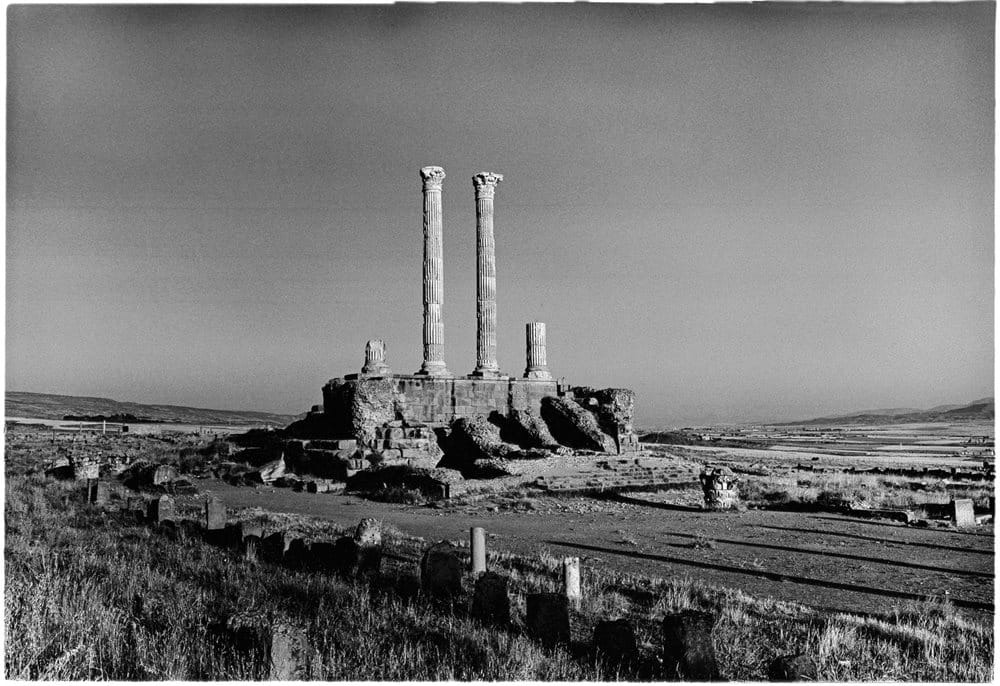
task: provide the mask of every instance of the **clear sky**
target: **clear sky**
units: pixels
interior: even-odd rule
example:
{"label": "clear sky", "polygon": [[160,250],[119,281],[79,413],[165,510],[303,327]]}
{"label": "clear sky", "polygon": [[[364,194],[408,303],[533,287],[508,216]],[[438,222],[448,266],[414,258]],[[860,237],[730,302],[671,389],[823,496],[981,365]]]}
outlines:
{"label": "clear sky", "polygon": [[503,371],[520,376],[525,368],[524,322],[547,322],[549,369],[577,385],[632,387],[638,394],[638,422],[645,426],[795,418],[876,407],[925,406],[976,399],[993,393],[994,4],[503,6],[164,7],[10,6],[8,12],[6,384],[8,389],[103,396],[124,400],[297,413],[320,401],[324,381],[360,369],[366,339],[384,338],[392,369],[410,374],[421,366],[422,165],[443,165],[445,359],[453,372],[469,373],[475,366],[475,208],[471,176],[482,170],[504,174],[495,202],[499,361]]}

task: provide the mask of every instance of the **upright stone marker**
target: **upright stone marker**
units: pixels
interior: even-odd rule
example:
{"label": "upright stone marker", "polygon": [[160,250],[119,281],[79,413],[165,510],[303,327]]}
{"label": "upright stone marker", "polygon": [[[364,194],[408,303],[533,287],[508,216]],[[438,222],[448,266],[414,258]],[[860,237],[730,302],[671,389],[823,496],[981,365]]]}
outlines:
{"label": "upright stone marker", "polygon": [[507,589],[507,579],[493,572],[484,572],[476,579],[471,611],[471,616],[488,625],[504,626],[510,623],[510,604]]}
{"label": "upright stone marker", "polygon": [[421,562],[421,584],[425,591],[433,597],[447,597],[462,594],[462,566],[453,545],[445,540],[432,546],[425,552]]}
{"label": "upright stone marker", "polygon": [[546,331],[545,324],[541,322],[531,322],[526,324],[526,366],[524,379],[551,380],[552,376],[547,367],[546,338]]}
{"label": "upright stone marker", "polygon": [[550,647],[562,643],[568,643],[570,638],[569,609],[567,598],[563,595],[556,593],[539,593],[527,595],[526,626],[530,635],[544,645]]}
{"label": "upright stone marker", "polygon": [[217,498],[211,497],[206,500],[204,507],[205,527],[206,531],[214,531],[224,529],[226,525],[226,512],[224,504]]}
{"label": "upright stone marker", "polygon": [[975,527],[976,523],[972,499],[953,499],[951,503],[952,511],[952,518],[955,526],[960,528]]}
{"label": "upright stone marker", "polygon": [[695,681],[716,681],[721,679],[713,644],[712,633],[715,623],[715,616],[709,613],[689,610],[677,614],[666,616],[663,621],[663,654],[664,676],[667,680],[680,678]]}
{"label": "upright stone marker", "polygon": [[174,503],[173,499],[169,495],[164,495],[150,501],[149,506],[149,518],[152,523],[157,524],[161,524],[168,521],[173,522],[176,518]]}
{"label": "upright stone marker", "polygon": [[255,564],[258,562],[259,551],[261,546],[261,538],[255,535],[245,536],[242,542],[242,548],[241,553],[244,559],[248,562]]}
{"label": "upright stone marker", "polygon": [[496,269],[493,224],[493,201],[496,187],[503,179],[502,175],[489,172],[481,172],[472,177],[476,197],[477,243],[477,365],[471,376],[490,378],[496,378],[500,376],[497,354]]}
{"label": "upright stone marker", "polygon": [[638,653],[635,632],[631,622],[626,619],[599,621],[594,630],[594,644],[595,654],[611,666],[617,666],[637,659]]}
{"label": "upright stone marker", "polygon": [[268,561],[275,563],[281,563],[284,559],[286,553],[292,541],[291,536],[285,532],[275,532],[262,539],[261,546],[261,553],[263,558]]}
{"label": "upright stone marker", "polygon": [[443,257],[442,184],[446,174],[441,167],[429,166],[421,169],[420,174],[423,181],[423,222],[424,244],[423,279],[423,338],[424,358],[421,368],[416,374],[431,376],[451,376],[444,361],[443,318]]}
{"label": "upright stone marker", "polygon": [[269,656],[269,670],[268,679],[274,681],[286,681],[316,679],[321,677],[319,670],[314,668],[310,653],[311,649],[305,631],[301,628],[290,623],[278,622],[271,628],[271,636]]}
{"label": "upright stone marker", "polygon": [[568,601],[572,604],[574,608],[579,609],[581,600],[580,573],[580,567],[579,558],[575,557],[567,557],[563,559],[563,571],[564,593]]}
{"label": "upright stone marker", "polygon": [[474,575],[486,571],[486,554],[485,531],[483,527],[474,527],[470,528],[471,570]]}

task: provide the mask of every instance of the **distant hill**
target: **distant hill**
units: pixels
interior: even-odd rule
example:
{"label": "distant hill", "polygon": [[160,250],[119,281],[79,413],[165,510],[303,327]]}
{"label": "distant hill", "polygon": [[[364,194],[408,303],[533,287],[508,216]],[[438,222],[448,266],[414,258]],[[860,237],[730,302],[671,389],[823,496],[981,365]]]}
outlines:
{"label": "distant hill", "polygon": [[6,391],[5,396],[6,403],[5,416],[10,416],[49,419],[62,419],[68,415],[91,417],[101,415],[108,417],[115,415],[131,415],[139,419],[171,423],[252,426],[267,424],[277,427],[284,427],[300,417],[265,412],[220,410],[168,405],[150,405],[116,401],[111,399],[11,391]]}
{"label": "distant hill", "polygon": [[774,423],[773,425],[780,426],[800,425],[889,424],[983,420],[993,420],[995,416],[994,398],[990,397],[977,400],[967,404],[956,404],[940,405],[927,410],[921,410],[904,408],[862,411],[850,414],[831,416],[793,422]]}

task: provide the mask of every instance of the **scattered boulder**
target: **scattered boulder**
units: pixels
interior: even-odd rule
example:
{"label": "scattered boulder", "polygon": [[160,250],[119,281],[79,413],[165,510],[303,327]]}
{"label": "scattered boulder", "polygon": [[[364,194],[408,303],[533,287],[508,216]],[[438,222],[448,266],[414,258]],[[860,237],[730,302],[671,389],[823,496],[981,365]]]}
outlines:
{"label": "scattered boulder", "polygon": [[602,431],[595,415],[573,400],[559,397],[547,396],[541,401],[541,416],[557,441],[561,444],[577,448],[617,454],[617,447],[614,439]]}
{"label": "scattered boulder", "polygon": [[559,448],[559,444],[552,435],[548,427],[538,414],[529,409],[521,410],[512,409],[508,414],[504,429],[509,432],[512,441],[526,448],[544,448],[550,450],[555,450]]}
{"label": "scattered boulder", "polygon": [[481,415],[471,417],[458,417],[452,423],[446,453],[445,461],[461,468],[480,460],[489,460],[503,457],[513,449],[501,439],[500,429]]}
{"label": "scattered boulder", "polygon": [[382,540],[381,531],[381,526],[378,520],[371,518],[364,518],[359,523],[354,535],[354,539],[360,546],[376,546],[381,545]]}

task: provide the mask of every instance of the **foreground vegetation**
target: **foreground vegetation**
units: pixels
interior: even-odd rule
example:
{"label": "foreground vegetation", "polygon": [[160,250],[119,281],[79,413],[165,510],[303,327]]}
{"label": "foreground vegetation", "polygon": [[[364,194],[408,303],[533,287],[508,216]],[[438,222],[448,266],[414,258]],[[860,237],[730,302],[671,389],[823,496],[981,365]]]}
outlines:
{"label": "foreground vegetation", "polygon": [[[514,628],[503,631],[482,626],[468,616],[468,599],[442,604],[420,594],[416,561],[426,543],[389,531],[382,577],[370,581],[348,580],[261,563],[255,565],[205,543],[181,528],[171,537],[135,523],[112,507],[105,511],[84,504],[78,486],[9,473],[6,482],[6,677],[16,679],[94,680],[207,679],[260,679],[259,668],[235,659],[230,648],[213,638],[212,625],[241,610],[275,612],[305,625],[324,680],[602,680],[658,677],[654,672],[616,672],[594,662],[587,648],[596,621],[626,616],[634,620],[647,667],[655,665],[659,643],[658,621],[665,614],[693,607],[719,614],[714,640],[724,678],[736,680],[762,680],[774,656],[802,652],[816,655],[823,680],[991,681],[993,631],[985,622],[962,615],[946,603],[903,603],[892,616],[878,618],[820,612],[799,605],[753,598],[743,593],[680,579],[654,579],[584,568],[585,601],[574,619],[573,645],[546,650],[521,631],[527,593],[558,589],[559,560],[551,556],[529,559],[493,553],[489,567],[510,577]],[[320,541],[341,533],[327,522],[257,511],[240,514]]]}

